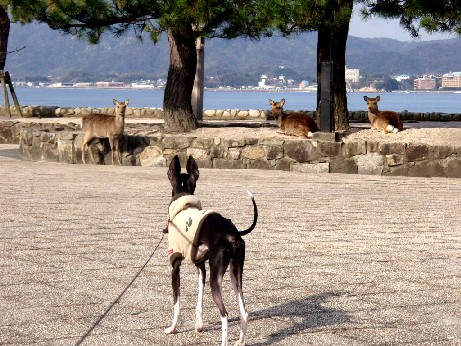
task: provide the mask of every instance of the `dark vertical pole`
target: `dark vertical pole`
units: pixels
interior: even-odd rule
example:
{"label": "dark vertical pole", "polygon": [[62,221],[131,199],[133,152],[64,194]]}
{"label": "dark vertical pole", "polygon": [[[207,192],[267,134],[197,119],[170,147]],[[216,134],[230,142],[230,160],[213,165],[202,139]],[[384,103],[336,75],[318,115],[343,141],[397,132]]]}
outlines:
{"label": "dark vertical pole", "polygon": [[194,85],[192,93],[192,108],[197,120],[203,120],[203,111],[204,77],[204,37],[198,37],[196,41],[197,61],[196,71]]}
{"label": "dark vertical pole", "polygon": [[331,88],[332,76],[332,61],[323,61],[321,64],[321,99],[320,130],[323,132],[334,132],[334,119],[332,109],[332,92]]}
{"label": "dark vertical pole", "polygon": [[9,87],[11,95],[12,96],[15,107],[15,109],[18,115],[21,117],[23,116],[21,108],[17,97],[14,88],[13,83],[12,83],[10,75],[8,71],[5,71],[5,79],[6,83]]}
{"label": "dark vertical pole", "polygon": [[0,70],[0,78],[3,92],[4,96],[5,108],[6,113],[11,119],[11,112],[9,98],[8,94],[6,81],[5,79],[5,75],[3,70]]}

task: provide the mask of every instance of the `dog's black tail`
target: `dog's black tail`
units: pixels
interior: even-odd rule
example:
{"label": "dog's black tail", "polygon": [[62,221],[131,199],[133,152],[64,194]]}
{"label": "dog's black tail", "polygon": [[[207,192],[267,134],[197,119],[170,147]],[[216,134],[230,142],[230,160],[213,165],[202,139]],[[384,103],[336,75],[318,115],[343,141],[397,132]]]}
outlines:
{"label": "dog's black tail", "polygon": [[254,217],[252,225],[247,229],[243,231],[240,231],[238,235],[243,236],[250,233],[255,227],[257,223],[258,216],[258,212],[256,203],[254,199],[254,195],[249,191],[247,189],[247,192],[253,204],[254,213]]}

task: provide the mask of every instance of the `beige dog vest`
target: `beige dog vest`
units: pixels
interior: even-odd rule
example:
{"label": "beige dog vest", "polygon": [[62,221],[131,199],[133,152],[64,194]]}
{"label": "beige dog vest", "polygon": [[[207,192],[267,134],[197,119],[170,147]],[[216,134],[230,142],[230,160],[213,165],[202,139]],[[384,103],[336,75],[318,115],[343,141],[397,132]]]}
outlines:
{"label": "beige dog vest", "polygon": [[197,246],[198,235],[202,224],[206,217],[215,212],[202,210],[200,200],[195,195],[185,195],[172,202],[169,207],[168,240],[168,256],[172,264],[173,260],[179,256],[183,259],[187,259],[194,263]]}

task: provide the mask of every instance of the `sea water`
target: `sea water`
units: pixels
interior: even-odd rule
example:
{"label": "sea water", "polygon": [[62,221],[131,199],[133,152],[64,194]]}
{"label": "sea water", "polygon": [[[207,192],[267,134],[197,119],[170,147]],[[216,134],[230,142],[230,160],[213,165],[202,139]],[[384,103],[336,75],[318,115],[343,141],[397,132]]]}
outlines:
{"label": "sea water", "polygon": [[[164,89],[144,90],[128,89],[70,88],[23,88],[19,87],[15,89],[21,105],[35,105],[69,107],[113,107],[113,99],[123,100],[130,99],[130,107],[148,107],[163,108]],[[362,96],[374,97],[380,94],[381,100],[378,107],[382,110],[421,112],[461,113],[461,93],[451,92],[417,92],[369,93],[353,92],[347,94],[348,102],[348,109],[352,111],[366,110],[366,104]],[[316,110],[317,92],[289,91],[238,91],[204,90],[204,109],[236,109],[245,110],[256,109],[261,110],[270,108],[268,100],[280,101],[283,97],[286,101],[284,108],[288,110]],[[3,97],[0,101],[3,104]]]}

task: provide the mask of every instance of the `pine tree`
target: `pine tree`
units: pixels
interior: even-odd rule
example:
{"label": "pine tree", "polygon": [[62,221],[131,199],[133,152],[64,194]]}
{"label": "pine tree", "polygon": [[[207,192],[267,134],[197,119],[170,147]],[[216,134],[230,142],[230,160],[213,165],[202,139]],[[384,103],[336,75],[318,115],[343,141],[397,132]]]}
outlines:
{"label": "pine tree", "polygon": [[48,24],[51,28],[86,39],[90,42],[96,44],[104,33],[111,33],[119,37],[131,30],[141,40],[147,32],[154,44],[162,33],[166,33],[169,41],[170,49],[170,62],[163,103],[165,126],[166,130],[173,132],[186,132],[197,128],[197,122],[192,110],[191,99],[197,60],[195,43],[197,37],[219,37],[230,38],[242,35],[258,35],[254,29],[258,22],[249,18],[253,15],[254,2],[239,0],[235,1],[205,0],[178,0],[174,1],[160,0],[41,0],[32,1],[14,0],[15,8],[31,13],[34,19]]}
{"label": "pine tree", "polygon": [[334,127],[330,130],[344,130],[349,127],[345,76],[345,63],[346,45],[354,0],[295,0],[291,1],[267,0],[265,10],[266,16],[272,16],[272,22],[275,28],[279,30],[285,35],[305,31],[317,31],[318,35],[317,48],[317,81],[318,85],[317,106],[317,122],[324,106],[321,101],[322,88],[329,87],[322,84],[322,62],[331,61],[332,70],[331,91],[331,101],[332,107],[331,111],[334,117]]}

